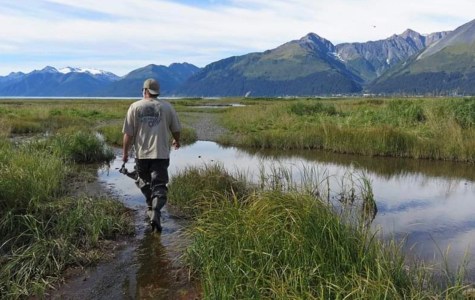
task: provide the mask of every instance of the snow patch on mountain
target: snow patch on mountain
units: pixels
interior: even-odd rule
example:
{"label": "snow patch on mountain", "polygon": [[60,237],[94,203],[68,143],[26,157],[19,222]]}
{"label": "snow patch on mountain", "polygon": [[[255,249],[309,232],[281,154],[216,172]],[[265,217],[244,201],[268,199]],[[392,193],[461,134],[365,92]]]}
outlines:
{"label": "snow patch on mountain", "polygon": [[338,60],[342,62],[346,62],[341,56],[339,53],[335,52],[330,52],[329,54],[333,56]]}
{"label": "snow patch on mountain", "polygon": [[89,68],[79,68],[69,67],[70,66],[62,68],[56,70],[61,73],[66,74],[73,72],[80,73],[89,73],[93,75],[98,75],[110,73],[101,70]]}

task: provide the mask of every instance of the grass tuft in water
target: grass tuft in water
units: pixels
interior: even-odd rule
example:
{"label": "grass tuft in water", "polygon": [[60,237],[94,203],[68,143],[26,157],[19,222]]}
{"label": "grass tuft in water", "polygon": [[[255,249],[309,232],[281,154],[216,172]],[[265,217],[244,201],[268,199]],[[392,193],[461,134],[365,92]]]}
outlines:
{"label": "grass tuft in water", "polygon": [[211,164],[200,167],[188,167],[183,170],[174,176],[170,182],[168,196],[169,200],[167,205],[178,207],[181,212],[190,217],[194,217],[201,214],[204,211],[216,205],[216,197],[223,201],[223,197],[228,201],[234,201],[234,199],[240,199],[249,193],[249,186],[240,178],[229,174],[221,164]]}
{"label": "grass tuft in water", "polygon": [[89,163],[109,161],[113,159],[115,156],[111,148],[107,146],[103,140],[97,135],[91,132],[80,131],[70,134],[60,134],[52,138],[52,143],[53,151],[60,155],[64,156],[65,158],[77,163]]}
{"label": "grass tuft in water", "polygon": [[[337,214],[333,206],[319,198],[314,192],[315,184],[290,185],[287,181],[291,179],[291,171],[284,172],[275,167],[268,175],[261,175],[261,188],[255,189],[237,201],[230,201],[229,194],[212,193],[212,202],[191,201],[182,205],[201,205],[195,221],[187,233],[191,243],[186,251],[185,258],[201,282],[205,299],[401,299],[411,299],[454,298],[461,297],[464,287],[461,280],[448,282],[442,287],[439,281],[434,281],[428,268],[421,264],[408,267],[400,245],[393,242],[384,244],[365,226],[355,226],[353,220],[344,219],[348,214]],[[216,167],[207,184],[203,176],[211,167],[207,166],[201,171],[195,167],[180,175],[185,179],[175,186],[186,190],[191,186],[195,200],[207,194],[215,179],[220,171],[225,178],[229,174]],[[353,187],[342,192],[346,198],[357,194],[371,205],[372,196],[371,183],[364,180],[345,185]],[[307,178],[317,178],[307,170]]]}

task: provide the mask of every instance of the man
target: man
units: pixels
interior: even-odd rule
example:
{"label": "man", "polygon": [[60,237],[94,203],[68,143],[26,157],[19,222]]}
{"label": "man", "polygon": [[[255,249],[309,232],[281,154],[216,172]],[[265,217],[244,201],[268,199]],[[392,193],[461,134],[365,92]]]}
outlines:
{"label": "man", "polygon": [[170,148],[170,131],[173,137],[172,145],[177,149],[180,147],[180,136],[181,126],[175,110],[168,102],[158,99],[160,88],[159,83],[153,79],[148,79],[144,81],[142,92],[144,98],[130,105],[124,121],[123,130],[123,163],[128,161],[130,145],[134,145],[136,157],[135,160],[136,164],[135,168],[138,174],[137,184],[145,196],[152,230],[161,231],[160,216],[160,211],[167,201],[167,194],[168,172]]}

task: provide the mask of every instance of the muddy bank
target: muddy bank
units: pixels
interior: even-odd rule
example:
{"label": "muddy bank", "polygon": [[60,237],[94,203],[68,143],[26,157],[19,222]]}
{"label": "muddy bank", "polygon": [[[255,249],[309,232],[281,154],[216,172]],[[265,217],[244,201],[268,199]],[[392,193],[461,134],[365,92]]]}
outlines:
{"label": "muddy bank", "polygon": [[135,235],[122,240],[111,242],[109,246],[105,248],[104,261],[95,266],[83,268],[72,268],[66,272],[64,283],[58,286],[47,298],[54,299],[200,299],[198,285],[189,278],[188,272],[181,262],[180,257],[187,242],[180,232],[187,226],[186,220],[179,219],[169,214],[165,206],[162,212],[162,225],[164,229],[161,234],[151,232],[147,219],[145,202],[143,196],[132,180],[119,173],[118,169],[121,163],[118,149],[116,158],[109,167],[100,168],[95,180],[88,179],[80,183],[74,184],[72,188],[78,194],[84,193],[90,196],[108,195],[122,202],[134,212]]}
{"label": "muddy bank", "polygon": [[165,213],[162,215],[164,230],[161,234],[151,233],[145,221],[145,215],[137,211],[136,235],[132,238],[118,242],[112,258],[95,267],[71,271],[70,277],[66,279],[66,283],[51,295],[51,299],[192,299],[199,299],[199,288],[196,283],[190,281],[187,270],[182,266],[179,260],[181,246],[177,244],[176,236],[181,225],[173,225],[169,215]]}

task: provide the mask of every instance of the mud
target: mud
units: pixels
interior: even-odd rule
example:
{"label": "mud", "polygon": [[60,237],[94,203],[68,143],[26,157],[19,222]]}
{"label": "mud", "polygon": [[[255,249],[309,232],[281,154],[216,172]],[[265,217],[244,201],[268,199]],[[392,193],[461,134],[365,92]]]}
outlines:
{"label": "mud", "polygon": [[78,181],[71,187],[73,194],[85,194],[89,196],[97,196],[106,195],[124,203],[127,207],[134,211],[135,235],[127,239],[113,242],[105,248],[104,260],[95,267],[68,269],[63,282],[47,295],[49,299],[200,299],[199,284],[191,279],[180,258],[187,243],[182,230],[188,226],[187,221],[169,213],[166,205],[162,212],[161,218],[163,229],[161,233],[152,232],[147,220],[145,200],[139,189],[135,185],[132,179],[118,172],[121,162],[119,158],[120,150],[116,149],[117,157],[110,166],[98,168],[97,176],[86,175],[88,170],[80,171],[84,180]]}
{"label": "mud", "polygon": [[136,235],[130,239],[118,242],[112,258],[107,262],[102,263],[95,267],[79,270],[70,270],[70,276],[61,287],[51,294],[50,299],[195,299],[200,299],[199,285],[190,278],[187,270],[181,263],[180,256],[186,243],[180,234],[180,230],[186,225],[180,220],[176,220],[165,211],[162,213],[163,229],[162,234],[152,232],[145,220],[145,213],[136,210]]}

